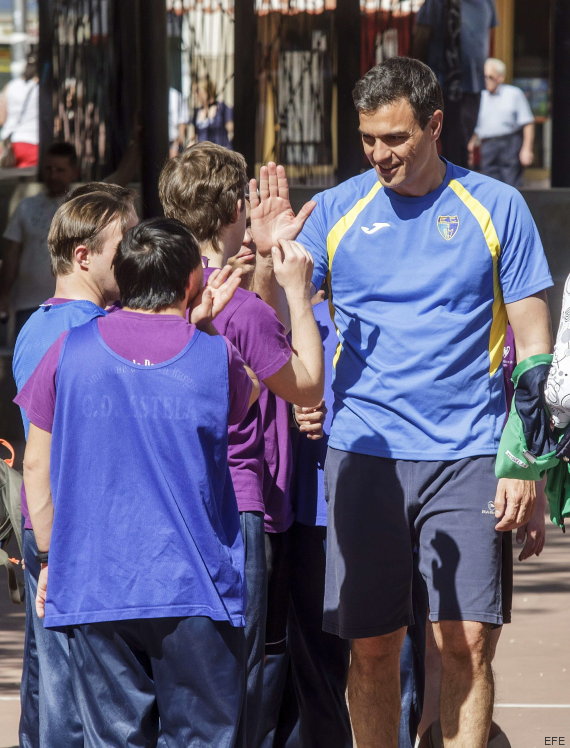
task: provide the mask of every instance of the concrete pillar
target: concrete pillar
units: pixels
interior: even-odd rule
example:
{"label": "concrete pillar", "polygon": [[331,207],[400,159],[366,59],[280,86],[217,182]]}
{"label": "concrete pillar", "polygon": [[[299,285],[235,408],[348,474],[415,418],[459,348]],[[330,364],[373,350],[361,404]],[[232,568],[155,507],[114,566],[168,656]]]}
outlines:
{"label": "concrete pillar", "polygon": [[568,93],[570,89],[570,4],[565,0],[555,0],[553,5],[552,22],[552,147],[551,182],[552,187],[570,187],[570,140],[568,126],[570,119],[570,97]]}
{"label": "concrete pillar", "polygon": [[140,44],[141,126],[141,193],[143,208],[143,218],[163,215],[158,195],[158,177],[164,163],[168,156],[168,96],[166,0],[140,0],[138,11],[138,23]]}
{"label": "concrete pillar", "polygon": [[361,76],[360,65],[360,0],[338,0],[335,19],[337,44],[340,46],[337,53],[339,62],[337,75],[338,95],[338,180],[342,181],[358,173],[363,162],[358,127],[358,118],[352,100],[352,89]]}
{"label": "concrete pillar", "polygon": [[248,165],[249,176],[254,176],[255,160],[256,99],[255,84],[255,56],[256,22],[254,6],[254,0],[237,0],[235,4],[234,53],[234,129],[233,148],[244,156]]}

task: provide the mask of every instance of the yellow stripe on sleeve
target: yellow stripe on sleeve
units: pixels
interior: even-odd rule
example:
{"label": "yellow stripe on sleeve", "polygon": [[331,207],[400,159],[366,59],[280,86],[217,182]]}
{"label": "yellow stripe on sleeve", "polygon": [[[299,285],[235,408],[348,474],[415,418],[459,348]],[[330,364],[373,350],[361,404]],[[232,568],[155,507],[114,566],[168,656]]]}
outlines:
{"label": "yellow stripe on sleeve", "polygon": [[495,374],[501,366],[502,362],[507,320],[507,316],[498,274],[498,263],[501,252],[500,242],[489,211],[457,180],[453,179],[449,182],[449,186],[467,207],[479,224],[492,257],[493,271],[493,287],[494,299],[492,307],[492,322],[490,332],[489,346],[490,366],[489,372],[491,376]]}
{"label": "yellow stripe on sleeve", "polygon": [[341,240],[347,231],[351,228],[360,212],[371,202],[382,186],[380,182],[376,181],[374,185],[366,195],[355,203],[355,204],[345,215],[341,217],[329,232],[327,238],[327,251],[329,272],[330,272],[334,257]]}
{"label": "yellow stripe on sleeve", "polygon": [[[370,191],[353,206],[345,215],[340,218],[327,235],[327,244],[328,266],[329,270],[327,278],[329,287],[329,306],[331,313],[331,317],[334,322],[334,305],[332,293],[332,283],[331,275],[332,263],[339,244],[345,234],[354,223],[360,212],[371,202],[382,186],[380,182],[376,181]],[[342,350],[342,345],[339,339],[333,362],[333,367],[335,369]]]}

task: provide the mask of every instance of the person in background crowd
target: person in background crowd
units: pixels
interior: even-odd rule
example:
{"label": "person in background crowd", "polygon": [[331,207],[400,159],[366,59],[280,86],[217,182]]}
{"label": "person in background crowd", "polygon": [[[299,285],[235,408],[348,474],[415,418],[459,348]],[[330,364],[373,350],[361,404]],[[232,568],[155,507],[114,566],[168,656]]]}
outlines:
{"label": "person in background crowd", "polygon": [[0,138],[5,141],[9,138],[15,159],[15,167],[20,168],[36,166],[39,160],[39,80],[37,72],[37,59],[33,56],[29,56],[23,75],[9,82],[5,87],[0,95],[0,123],[2,127]]}
{"label": "person in background crowd", "polygon": [[197,81],[195,90],[198,106],[194,108],[191,124],[190,143],[208,141],[232,149],[234,124],[233,126],[233,109],[219,99],[214,82],[207,75]]}
{"label": "person in background crowd", "polygon": [[9,221],[3,236],[4,240],[3,262],[0,271],[0,318],[7,319],[11,303],[16,313],[16,336],[39,305],[53,293],[53,281],[47,244],[47,239],[52,219],[72,183],[78,179],[78,161],[75,149],[70,143],[59,142],[51,145],[47,152],[43,165],[42,174],[45,189],[41,193],[24,199],[17,207]]}
{"label": "person in background crowd", "polygon": [[189,114],[187,105],[180,91],[171,86],[169,89],[169,116],[168,120],[169,126],[169,156],[173,157],[179,154],[183,149],[185,145]]}
{"label": "person in background crowd", "polygon": [[481,96],[481,103],[475,133],[469,144],[469,149],[471,153],[478,142],[480,149],[480,169],[482,173],[518,188],[522,181],[523,168],[531,165],[534,158],[533,150],[535,129],[534,116],[526,97],[520,88],[505,83],[506,66],[503,61],[490,57],[485,63],[485,88]]}

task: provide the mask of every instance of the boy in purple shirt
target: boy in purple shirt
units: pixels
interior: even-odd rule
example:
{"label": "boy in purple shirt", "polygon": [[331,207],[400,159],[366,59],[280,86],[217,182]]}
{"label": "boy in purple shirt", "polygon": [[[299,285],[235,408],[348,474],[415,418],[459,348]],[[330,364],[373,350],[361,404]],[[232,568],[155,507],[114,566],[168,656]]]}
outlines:
{"label": "boy in purple shirt", "polygon": [[[229,341],[202,333],[209,330],[212,317],[225,306],[239,282],[239,272],[220,285],[229,273],[224,271],[204,290],[199,250],[191,234],[176,221],[153,218],[126,232],[113,263],[124,309],[67,332],[52,346],[17,398],[32,422],[23,468],[41,565],[36,606],[47,627],[68,628],[72,677],[87,744],[155,744],[159,735],[167,747],[197,743],[224,746],[242,745],[239,730],[244,684],[243,635],[245,592],[243,580],[243,548],[234,493],[227,472],[227,424],[241,421],[258,393],[257,383]],[[185,318],[190,305],[190,325]]]}
{"label": "boy in purple shirt", "polygon": [[[285,330],[274,310],[252,292],[239,288],[232,301],[214,322],[216,329],[234,344],[246,362],[269,391],[269,397],[279,396],[287,400],[310,406],[320,402],[323,385],[322,347],[310,304],[310,281],[308,269],[312,262],[305,249],[290,240],[300,229],[304,218],[295,218],[290,212],[280,226],[285,229],[278,237],[273,230],[279,217],[283,215],[282,205],[274,206],[269,198],[269,187],[266,177],[260,189],[266,198],[264,206],[267,210],[253,225],[255,242],[269,240],[276,266],[282,262],[290,270],[286,279],[281,275],[278,281],[291,311],[292,346],[288,341]],[[245,190],[247,183],[246,163],[242,155],[208,142],[202,142],[191,147],[166,163],[159,180],[160,198],[166,215],[181,220],[197,238],[206,266],[206,276],[215,268],[221,267],[245,245],[251,245],[252,237],[246,226]],[[246,550],[246,577],[248,592],[246,619],[248,670],[246,734],[248,746],[257,746],[257,719],[261,697],[267,596],[264,525],[268,487],[273,485],[279,466],[288,477],[288,454],[278,450],[277,439],[269,441],[259,406],[250,410],[245,420],[229,430],[229,464],[239,509]],[[272,433],[283,433],[288,441],[288,421],[279,424],[271,423]],[[277,239],[283,239],[277,248]]]}

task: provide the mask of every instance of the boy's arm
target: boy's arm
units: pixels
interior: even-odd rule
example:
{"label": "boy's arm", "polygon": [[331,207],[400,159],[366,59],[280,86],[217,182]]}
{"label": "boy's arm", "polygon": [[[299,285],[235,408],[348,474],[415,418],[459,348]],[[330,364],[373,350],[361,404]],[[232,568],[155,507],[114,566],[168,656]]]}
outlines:
{"label": "boy's arm", "polygon": [[[49,552],[53,518],[53,505],[50,484],[50,465],[51,433],[43,430],[31,423],[24,458],[24,481],[29,511],[36,542],[39,552]],[[36,609],[38,617],[44,617],[47,586],[48,567],[46,563],[42,563],[38,583],[36,601]]]}
{"label": "boy's arm", "polygon": [[311,305],[311,280],[313,265],[312,257],[299,243],[292,241],[280,241],[280,247],[273,247],[272,253],[276,279],[283,289],[290,311],[292,344],[293,354],[287,363],[276,373],[263,380],[267,387],[275,394],[300,406],[313,407],[320,403],[323,396],[324,380],[323,346]]}
{"label": "boy's arm", "polygon": [[256,180],[252,179],[249,184],[251,232],[256,246],[257,257],[253,283],[253,290],[267,303],[273,307],[286,330],[291,328],[286,296],[282,288],[275,278],[272,251],[272,247],[276,246],[280,240],[295,240],[315,205],[313,201],[307,202],[296,216],[291,206],[285,168],[270,161],[266,166],[261,166],[258,193]]}
{"label": "boy's arm", "polygon": [[38,549],[42,552],[49,550],[53,517],[53,507],[50,484],[50,463],[51,433],[40,428],[31,423],[24,458],[24,480],[30,516]]}
{"label": "boy's arm", "polygon": [[251,368],[244,364],[244,368],[251,381],[252,385],[251,393],[249,399],[248,409],[258,400],[260,393],[260,386],[259,381],[255,374]]}

